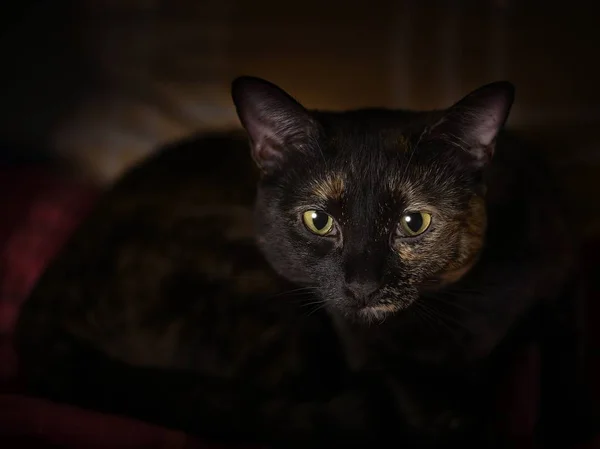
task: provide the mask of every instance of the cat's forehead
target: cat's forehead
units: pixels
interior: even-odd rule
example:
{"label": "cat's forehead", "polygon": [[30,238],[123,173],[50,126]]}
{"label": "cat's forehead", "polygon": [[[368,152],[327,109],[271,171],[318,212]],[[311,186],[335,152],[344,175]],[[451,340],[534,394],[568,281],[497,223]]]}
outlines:
{"label": "cat's forehead", "polygon": [[386,147],[370,147],[366,144],[361,151],[342,152],[325,158],[323,162],[314,166],[309,180],[311,194],[323,201],[353,201],[360,198],[371,201],[380,201],[387,202],[391,200],[409,199],[413,201],[424,195],[427,182],[427,176],[426,171],[411,153],[404,141],[400,140],[396,143],[399,149],[391,151]]}
{"label": "cat's forehead", "polygon": [[415,203],[424,203],[447,187],[452,178],[452,174],[444,158],[420,144],[419,137],[428,124],[423,115],[400,111],[372,110],[340,114],[327,114],[319,118],[324,127],[324,132],[321,137],[319,152],[319,157],[311,161],[310,174],[306,179],[309,185],[310,195],[324,202],[345,200],[349,201],[362,200],[378,203],[388,203],[392,200]]}
{"label": "cat's forehead", "polygon": [[410,203],[414,205],[430,203],[432,198],[449,195],[455,188],[456,179],[448,163],[426,154],[427,150],[413,147],[411,143],[398,138],[395,142],[386,141],[384,145],[373,145],[363,142],[362,147],[356,146],[353,151],[343,151],[327,156],[312,167],[311,174],[308,178],[310,194],[323,202],[334,201],[352,202],[358,200],[389,204]]}
{"label": "cat's forehead", "polygon": [[418,170],[419,162],[413,153],[414,148],[409,138],[401,133],[383,135],[367,135],[363,134],[353,135],[349,133],[342,136],[338,136],[328,143],[328,152],[315,171],[315,193],[322,197],[326,196],[333,199],[338,199],[345,193],[356,191],[368,191],[374,194],[379,193],[392,193],[411,184],[412,179]]}

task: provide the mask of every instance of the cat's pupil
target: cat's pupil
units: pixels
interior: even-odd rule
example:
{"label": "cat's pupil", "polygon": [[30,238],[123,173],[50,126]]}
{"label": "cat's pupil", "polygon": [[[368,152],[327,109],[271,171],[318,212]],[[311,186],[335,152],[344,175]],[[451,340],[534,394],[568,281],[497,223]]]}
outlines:
{"label": "cat's pupil", "polygon": [[407,226],[411,231],[416,233],[421,230],[421,228],[423,225],[423,218],[422,214],[418,213],[412,213],[404,216],[404,220]]}
{"label": "cat's pupil", "polygon": [[311,217],[313,222],[314,227],[318,230],[322,230],[327,226],[329,218],[328,215],[322,212],[313,212]]}

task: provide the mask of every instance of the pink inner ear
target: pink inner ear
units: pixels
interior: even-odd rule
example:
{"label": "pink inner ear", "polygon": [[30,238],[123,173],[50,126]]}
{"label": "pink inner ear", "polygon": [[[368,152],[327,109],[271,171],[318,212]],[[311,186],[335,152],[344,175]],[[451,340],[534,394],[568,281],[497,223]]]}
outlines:
{"label": "pink inner ear", "polygon": [[278,87],[268,81],[250,77],[243,77],[235,80],[232,90],[232,94],[241,123],[248,132],[252,145],[253,158],[262,169],[268,169],[281,163],[285,156],[284,152],[293,147],[288,143],[293,143],[305,137],[312,122],[308,113],[298,102]]}
{"label": "pink inner ear", "polygon": [[261,138],[258,142],[252,144],[252,156],[258,166],[264,170],[277,165],[283,158],[280,147],[278,145],[270,136],[263,134]]}
{"label": "pink inner ear", "polygon": [[498,113],[490,112],[486,112],[479,117],[474,127],[470,132],[473,138],[480,146],[487,147],[492,144],[502,124]]}

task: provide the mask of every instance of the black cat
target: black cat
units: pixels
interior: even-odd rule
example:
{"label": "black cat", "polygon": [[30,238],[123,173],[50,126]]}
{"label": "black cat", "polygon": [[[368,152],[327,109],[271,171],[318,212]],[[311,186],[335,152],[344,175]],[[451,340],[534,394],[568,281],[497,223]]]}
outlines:
{"label": "black cat", "polygon": [[242,77],[233,82],[233,100],[250,141],[235,134],[204,135],[170,146],[131,170],[110,190],[42,278],[25,307],[18,326],[18,347],[30,392],[100,410],[127,414],[218,440],[300,447],[359,446],[393,441],[403,447],[461,444],[473,447],[511,447],[510,437],[495,426],[499,418],[494,396],[517,351],[534,343],[543,354],[541,435],[546,444],[564,448],[583,420],[578,404],[576,294],[577,264],[570,226],[541,162],[527,147],[501,131],[513,101],[513,85],[502,81],[480,88],[446,110],[423,112],[370,109],[336,113],[307,110],[276,86],[257,78]]}

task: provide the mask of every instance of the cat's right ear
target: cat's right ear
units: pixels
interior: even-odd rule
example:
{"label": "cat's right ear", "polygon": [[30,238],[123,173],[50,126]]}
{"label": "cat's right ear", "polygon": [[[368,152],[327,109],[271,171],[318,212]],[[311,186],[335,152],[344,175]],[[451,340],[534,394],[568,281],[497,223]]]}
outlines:
{"label": "cat's right ear", "polygon": [[253,159],[263,172],[271,172],[280,167],[284,160],[287,152],[297,150],[304,151],[316,131],[316,125],[309,112],[288,94],[274,84],[259,78],[247,76],[243,76],[234,80],[232,84],[232,98],[242,125],[249,135]]}

